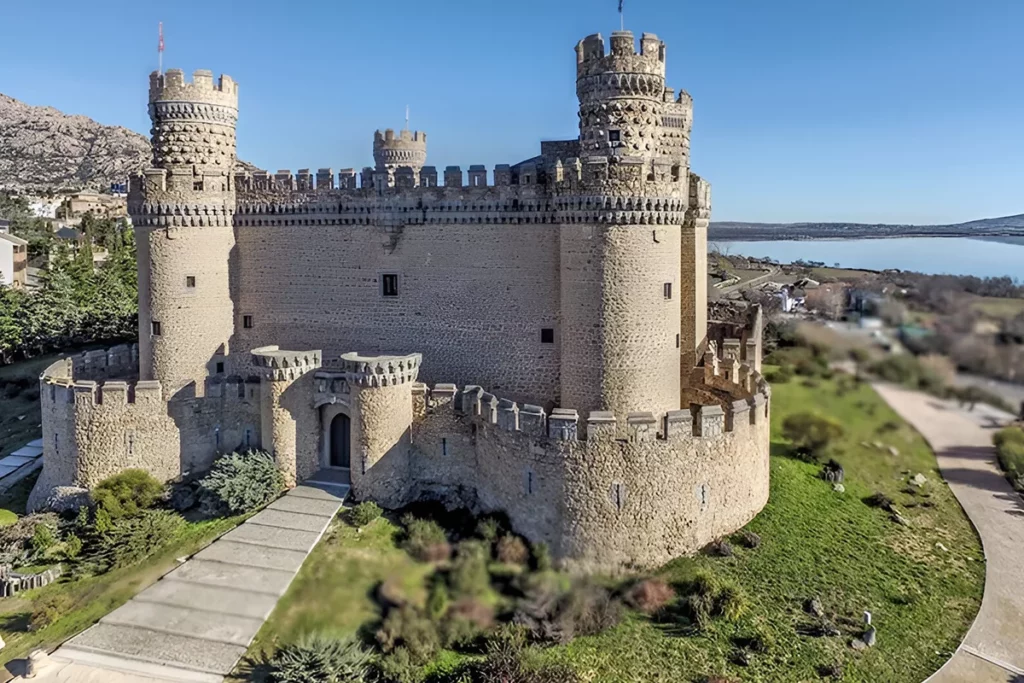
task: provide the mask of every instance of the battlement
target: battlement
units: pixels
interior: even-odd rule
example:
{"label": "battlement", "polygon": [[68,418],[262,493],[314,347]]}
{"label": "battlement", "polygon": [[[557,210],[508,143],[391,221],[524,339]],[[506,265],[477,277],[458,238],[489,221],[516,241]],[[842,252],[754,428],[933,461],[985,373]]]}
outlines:
{"label": "battlement", "polygon": [[120,345],[109,348],[83,352],[57,361],[47,368],[42,374],[42,379],[61,380],[87,380],[130,379],[138,376],[138,344]]}
{"label": "battlement", "polygon": [[382,143],[386,144],[394,142],[417,143],[421,143],[425,145],[427,140],[427,135],[425,132],[404,130],[398,131],[398,135],[393,129],[387,129],[384,131],[376,130],[374,136],[374,144]]}
{"label": "battlement", "polygon": [[259,368],[264,379],[275,381],[293,380],[312,370],[320,368],[322,355],[321,350],[299,351],[282,350],[277,346],[266,346],[251,350],[251,359],[254,366]]}
{"label": "battlement", "polygon": [[65,404],[72,404],[76,407],[138,405],[158,412],[165,410],[162,386],[159,381],[141,381],[74,379],[69,376],[69,363],[67,359],[56,362],[46,369],[40,378],[42,403],[54,406]]}
{"label": "battlement", "polygon": [[533,437],[561,441],[621,440],[626,441],[671,441],[688,438],[708,438],[734,432],[767,420],[770,400],[770,386],[757,372],[748,376],[753,395],[725,402],[724,406],[718,403],[706,404],[692,403],[689,408],[658,414],[651,412],[635,412],[621,417],[607,411],[593,411],[584,420],[576,409],[556,408],[549,412],[537,405],[521,404],[498,397],[475,385],[464,386],[461,390],[453,383],[436,384],[433,388],[419,382],[413,386],[414,399],[422,404],[414,409],[416,414],[435,413],[439,410],[448,409],[508,432],[519,432]]}
{"label": "battlement", "polygon": [[149,103],[164,102],[189,102],[215,104],[238,109],[238,85],[228,75],[221,75],[215,84],[212,71],[206,70],[194,70],[191,82],[187,81],[184,72],[179,69],[169,69],[164,74],[155,71],[150,74]]}
{"label": "battlement", "polygon": [[611,35],[609,52],[605,51],[606,45],[601,33],[589,35],[576,45],[578,73],[578,77],[603,72],[623,72],[644,73],[665,76],[666,46],[654,33],[643,33],[640,40],[640,48],[637,52],[634,34],[630,31],[614,31]]}
{"label": "battlement", "polygon": [[341,356],[340,362],[331,363],[331,370],[342,374],[349,383],[365,387],[385,387],[415,382],[422,362],[422,354],[416,353],[405,356],[363,356],[351,351]]}

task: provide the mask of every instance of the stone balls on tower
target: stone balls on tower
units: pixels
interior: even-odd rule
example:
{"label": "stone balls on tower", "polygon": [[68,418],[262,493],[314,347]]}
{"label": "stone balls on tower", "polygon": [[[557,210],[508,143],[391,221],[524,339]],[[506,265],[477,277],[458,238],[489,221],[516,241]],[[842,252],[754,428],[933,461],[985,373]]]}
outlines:
{"label": "stone balls on tower", "polygon": [[388,129],[383,132],[379,130],[374,133],[373,153],[376,170],[392,172],[401,167],[409,167],[418,172],[425,164],[427,152],[427,139],[426,132],[403,130],[397,132],[392,129]]}

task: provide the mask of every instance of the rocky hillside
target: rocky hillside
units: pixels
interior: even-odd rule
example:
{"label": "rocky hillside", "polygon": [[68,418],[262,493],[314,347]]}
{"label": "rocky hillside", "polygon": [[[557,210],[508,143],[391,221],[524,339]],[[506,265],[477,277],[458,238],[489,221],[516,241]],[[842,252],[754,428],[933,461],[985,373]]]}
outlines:
{"label": "rocky hillside", "polygon": [[[140,172],[150,159],[150,145],[147,137],[122,127],[102,125],[85,116],[65,114],[51,107],[31,106],[0,93],[0,189],[24,192],[89,188],[98,189],[107,187],[114,182],[124,182],[129,175]],[[243,166],[251,168],[247,163],[239,162]]]}

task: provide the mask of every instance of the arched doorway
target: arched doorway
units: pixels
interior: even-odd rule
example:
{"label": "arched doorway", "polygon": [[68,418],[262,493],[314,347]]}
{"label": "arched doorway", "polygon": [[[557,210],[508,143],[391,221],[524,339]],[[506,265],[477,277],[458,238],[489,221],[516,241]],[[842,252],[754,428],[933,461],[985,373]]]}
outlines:
{"label": "arched doorway", "polygon": [[351,432],[351,423],[348,415],[340,413],[333,417],[330,426],[329,455],[329,467],[349,469],[351,462],[350,452]]}

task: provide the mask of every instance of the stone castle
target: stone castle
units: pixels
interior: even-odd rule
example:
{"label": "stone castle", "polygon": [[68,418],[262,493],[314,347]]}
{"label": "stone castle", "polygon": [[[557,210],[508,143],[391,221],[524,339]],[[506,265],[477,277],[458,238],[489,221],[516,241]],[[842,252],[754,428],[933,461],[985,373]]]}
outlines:
{"label": "stone castle", "polygon": [[541,143],[540,155],[514,165],[462,169],[426,167],[427,137],[423,132],[377,132],[373,143],[374,168],[235,175],[238,87],[229,77],[197,70],[189,83],[179,69],[150,75],[153,165],[130,184],[129,207],[138,237],[140,343],[59,361],[41,377],[45,464],[30,504],[44,508],[75,487],[89,487],[127,467],[142,467],[167,480],[204,471],[221,452],[260,447],[272,453],[291,483],[331,475],[350,478],[353,496],[394,508],[424,497],[508,514],[516,529],[533,541],[545,541],[566,566],[589,570],[654,566],[745,525],[769,497],[769,388],[760,375],[760,311],[741,324],[707,321],[707,233],[710,186],[688,168],[693,101],[665,85],[666,47],[655,35],[613,32],[609,50],[599,34],[576,45],[579,139]]}

